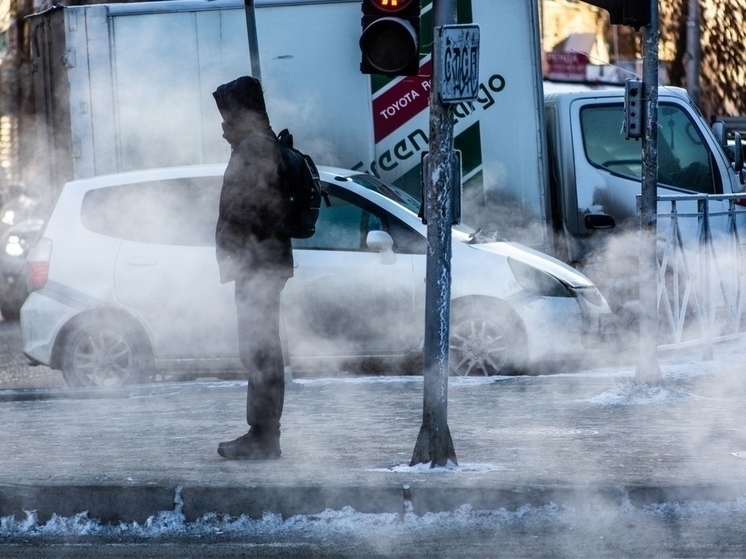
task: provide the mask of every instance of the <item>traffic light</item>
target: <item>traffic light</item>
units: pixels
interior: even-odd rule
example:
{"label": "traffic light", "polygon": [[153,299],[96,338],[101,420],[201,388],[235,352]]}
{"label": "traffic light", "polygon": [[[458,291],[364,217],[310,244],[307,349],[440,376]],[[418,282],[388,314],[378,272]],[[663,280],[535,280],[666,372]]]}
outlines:
{"label": "traffic light", "polygon": [[610,23],[626,25],[638,29],[651,23],[651,0],[583,0],[587,3],[599,7],[608,11],[610,15]]}
{"label": "traffic light", "polygon": [[626,134],[626,139],[636,139],[644,137],[644,119],[643,86],[642,80],[636,79],[627,79],[625,86],[625,95],[624,99],[625,115],[624,126]]}
{"label": "traffic light", "polygon": [[362,57],[360,69],[363,74],[381,74],[391,76],[412,76],[418,74],[419,62],[420,0],[362,0],[362,34],[360,38],[360,46]]}

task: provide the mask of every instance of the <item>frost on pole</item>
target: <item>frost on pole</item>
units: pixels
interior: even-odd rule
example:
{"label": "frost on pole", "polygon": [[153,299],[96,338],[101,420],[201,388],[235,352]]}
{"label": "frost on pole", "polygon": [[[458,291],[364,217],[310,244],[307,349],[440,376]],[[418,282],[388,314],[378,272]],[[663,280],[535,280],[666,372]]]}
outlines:
{"label": "frost on pole", "polygon": [[639,382],[656,385],[662,384],[663,380],[657,354],[658,336],[657,288],[658,284],[657,237],[658,127],[658,69],[659,65],[658,46],[659,36],[657,2],[652,2],[650,24],[642,28],[643,60],[643,83],[645,131],[642,140],[642,167],[639,228],[640,234],[639,251],[640,302],[639,341],[640,345],[635,380]]}
{"label": "frost on pole", "polygon": [[[447,420],[450,324],[452,213],[452,193],[454,189],[454,149],[453,137],[454,105],[443,101],[440,88],[452,86],[457,95],[463,96],[471,86],[471,75],[478,69],[468,64],[462,68],[457,63],[472,60],[452,43],[449,51],[440,29],[455,21],[455,4],[450,0],[433,1],[434,23],[433,74],[431,79],[429,156],[426,167],[421,171],[425,173],[424,214],[427,218],[427,239],[428,243],[426,269],[425,324],[423,351],[424,382],[423,421],[417,440],[410,465],[430,463],[431,467],[445,467],[449,463],[458,464]],[[444,57],[450,57],[450,81],[460,80],[460,84],[450,84],[444,77],[446,71]]]}

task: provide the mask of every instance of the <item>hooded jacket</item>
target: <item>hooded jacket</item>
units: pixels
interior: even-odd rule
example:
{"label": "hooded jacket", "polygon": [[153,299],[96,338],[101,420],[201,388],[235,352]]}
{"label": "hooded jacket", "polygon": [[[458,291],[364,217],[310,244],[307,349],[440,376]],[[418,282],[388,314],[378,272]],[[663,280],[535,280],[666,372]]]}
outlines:
{"label": "hooded jacket", "polygon": [[242,77],[217,88],[213,95],[223,120],[223,136],[231,146],[231,155],[224,176],[219,205],[219,214],[216,229],[216,254],[222,283],[259,274],[269,274],[287,278],[293,276],[293,265],[291,240],[279,232],[278,226],[282,218],[282,199],[280,194],[279,151],[276,145],[276,136],[270,126],[260,82],[254,78]]}

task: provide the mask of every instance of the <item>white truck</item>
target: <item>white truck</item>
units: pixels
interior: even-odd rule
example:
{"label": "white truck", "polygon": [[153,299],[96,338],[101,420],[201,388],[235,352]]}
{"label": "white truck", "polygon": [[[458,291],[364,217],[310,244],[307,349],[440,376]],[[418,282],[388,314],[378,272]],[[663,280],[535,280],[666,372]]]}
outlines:
{"label": "white truck", "polygon": [[[54,189],[69,179],[150,167],[226,161],[228,153],[211,93],[220,84],[252,71],[250,54],[258,60],[273,128],[290,128],[300,146],[320,163],[368,171],[419,196],[420,157],[427,150],[430,55],[425,51],[419,77],[389,78],[361,74],[359,47],[361,4],[359,0],[253,0],[257,33],[249,39],[245,4],[239,0],[176,0],[172,1],[57,7],[31,17],[31,34],[39,128],[39,170]],[[456,106],[455,146],[463,152],[463,221],[554,255],[585,270],[603,288],[606,278],[590,265],[609,237],[620,238],[619,231],[634,227],[641,172],[641,145],[622,135],[624,90],[543,93],[538,7],[534,0],[459,0],[459,23],[479,23],[481,31],[479,96]],[[727,153],[724,133],[715,134],[682,90],[661,87],[659,126],[659,194],[734,194],[744,190],[740,144]],[[431,44],[432,13],[430,0],[422,0],[422,45]],[[698,201],[681,201],[678,211],[693,209]],[[672,220],[658,219],[662,230]]]}

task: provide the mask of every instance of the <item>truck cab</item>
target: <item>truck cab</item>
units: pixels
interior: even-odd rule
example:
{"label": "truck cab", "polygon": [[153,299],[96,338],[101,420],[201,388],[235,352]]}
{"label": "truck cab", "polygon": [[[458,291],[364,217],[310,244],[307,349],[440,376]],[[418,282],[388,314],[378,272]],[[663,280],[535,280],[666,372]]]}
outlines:
{"label": "truck cab", "polygon": [[[612,237],[619,242],[624,232],[637,233],[637,197],[640,193],[642,170],[642,140],[626,139],[622,128],[624,117],[624,93],[618,90],[548,94],[544,97],[549,157],[549,175],[552,222],[555,235],[555,250],[560,257],[575,265],[588,266],[602,255]],[[659,90],[658,137],[658,195],[730,194],[744,190],[741,171],[730,160],[723,146],[723,137],[719,139],[681,88],[666,87]],[[659,206],[659,231],[666,226],[670,207],[661,202]],[[696,211],[696,200],[681,201],[680,212]],[[696,234],[690,226],[683,229],[684,236]]]}

